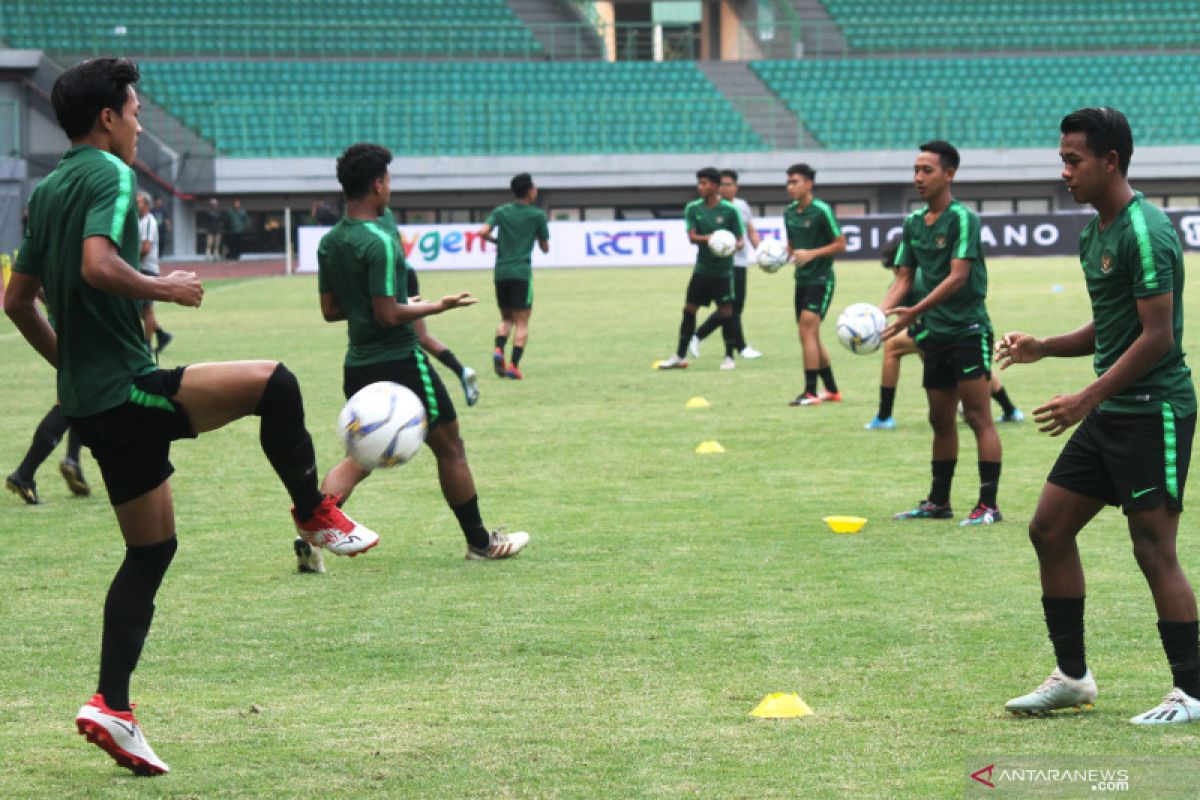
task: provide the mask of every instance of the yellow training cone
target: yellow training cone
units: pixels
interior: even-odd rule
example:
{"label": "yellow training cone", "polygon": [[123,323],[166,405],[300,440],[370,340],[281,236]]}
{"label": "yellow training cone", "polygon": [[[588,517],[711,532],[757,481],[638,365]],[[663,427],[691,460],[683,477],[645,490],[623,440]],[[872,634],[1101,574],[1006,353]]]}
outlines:
{"label": "yellow training cone", "polygon": [[707,454],[722,453],[726,451],[724,449],[717,441],[702,441],[696,448],[695,451],[698,454]]}
{"label": "yellow training cone", "polygon": [[774,719],[803,717],[813,713],[812,709],[795,693],[776,692],[766,695],[760,703],[749,713],[753,716]]}
{"label": "yellow training cone", "polygon": [[689,409],[704,408],[710,407],[709,403],[705,398],[697,396],[690,399],[686,402],[685,407]]}

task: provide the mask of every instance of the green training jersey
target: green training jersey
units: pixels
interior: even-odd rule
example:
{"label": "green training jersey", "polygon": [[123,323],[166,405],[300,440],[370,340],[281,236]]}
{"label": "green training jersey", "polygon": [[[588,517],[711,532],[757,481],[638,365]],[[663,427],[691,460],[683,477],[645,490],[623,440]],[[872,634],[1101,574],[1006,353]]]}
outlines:
{"label": "green training jersey", "polygon": [[904,221],[902,243],[896,257],[896,265],[914,269],[914,290],[921,299],[926,298],[950,273],[952,260],[966,260],[971,262],[968,279],[959,290],[923,315],[921,321],[928,336],[935,340],[951,340],[991,330],[991,323],[986,309],[987,273],[981,245],[979,216],[953,199],[950,204],[932,224],[926,224],[924,217],[929,211],[927,206],[916,211]]}
{"label": "green training jersey", "polygon": [[407,266],[398,230],[390,212],[374,220],[361,220],[344,217],[322,237],[318,249],[318,292],[332,294],[346,315],[349,344],[344,362],[345,366],[358,366],[406,358],[417,345],[417,336],[411,324],[388,327],[380,326],[375,319],[372,298],[377,297],[394,298],[399,304],[406,304]]}
{"label": "green training jersey", "polygon": [[1105,374],[1143,331],[1137,309],[1137,299],[1172,292],[1174,342],[1169,351],[1132,385],[1100,404],[1100,411],[1124,413],[1160,413],[1166,402],[1177,416],[1189,416],[1197,411],[1194,387],[1182,348],[1184,265],[1180,242],[1169,218],[1137,192],[1129,204],[1104,230],[1100,230],[1098,216],[1089,223],[1080,237],[1080,257],[1091,302],[1095,331],[1094,369],[1098,376]]}
{"label": "green training jersey", "polygon": [[13,269],[37,277],[43,285],[57,334],[58,361],[57,386],[63,414],[78,417],[90,416],[121,405],[131,399],[134,378],[156,369],[145,341],[137,300],[105,293],[88,285],[82,278],[83,240],[97,235],[110,239],[131,270],[139,268],[140,242],[133,171],[116,156],[91,146],[76,146],[67,151],[53,172],[41,182],[30,197],[28,228]]}
{"label": "green training jersey", "polygon": [[[740,214],[733,204],[721,198],[714,206],[708,207],[702,197],[688,203],[685,209],[686,229],[699,235],[707,235],[720,230],[730,231],[739,239],[745,234]],[[694,270],[695,274],[729,277],[733,275],[733,254],[724,257],[715,255],[706,244],[699,244]]]}
{"label": "green training jersey", "polygon": [[531,258],[533,247],[540,240],[550,240],[546,214],[539,208],[531,204],[514,201],[492,210],[486,221],[488,225],[497,230],[497,249],[493,280],[531,280],[532,267]]}
{"label": "green training jersey", "polygon": [[[821,200],[813,198],[808,206],[801,208],[796,200],[784,210],[784,222],[789,245],[795,250],[807,250],[823,247],[834,242],[842,233],[831,208]],[[795,268],[795,281],[798,286],[823,285],[834,278],[832,257],[821,257]]]}

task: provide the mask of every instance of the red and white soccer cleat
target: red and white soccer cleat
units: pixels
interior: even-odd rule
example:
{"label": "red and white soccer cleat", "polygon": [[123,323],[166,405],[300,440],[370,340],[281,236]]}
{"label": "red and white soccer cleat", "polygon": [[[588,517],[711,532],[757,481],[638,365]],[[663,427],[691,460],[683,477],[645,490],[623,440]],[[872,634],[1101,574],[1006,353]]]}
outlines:
{"label": "red and white soccer cleat", "polygon": [[335,498],[327,495],[314,511],[309,520],[302,522],[296,519],[294,507],[292,511],[298,533],[311,545],[323,548],[334,554],[353,557],[370,549],[378,544],[379,538],[378,534],[352,520],[337,506]]}
{"label": "red and white soccer cleat", "polygon": [[101,694],[97,693],[81,707],[75,720],[79,733],[105,751],[121,766],[140,776],[152,776],[164,774],[170,771],[169,766],[156,756],[143,735],[132,711],[117,711],[109,708]]}

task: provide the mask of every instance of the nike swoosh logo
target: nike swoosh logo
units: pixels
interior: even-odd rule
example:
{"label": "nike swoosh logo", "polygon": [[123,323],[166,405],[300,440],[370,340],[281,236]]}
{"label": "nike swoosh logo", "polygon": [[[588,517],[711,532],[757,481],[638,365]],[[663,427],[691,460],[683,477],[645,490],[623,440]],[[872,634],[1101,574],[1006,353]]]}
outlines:
{"label": "nike swoosh logo", "polygon": [[131,737],[136,738],[137,734],[137,727],[114,718],[110,720],[119,727],[127,732]]}
{"label": "nike swoosh logo", "polygon": [[962,371],[964,375],[982,367],[980,365],[976,365],[968,368],[964,368]]}
{"label": "nike swoosh logo", "polygon": [[1154,486],[1143,490],[1137,491],[1131,491],[1131,498],[1135,499],[1148,493],[1155,490],[1158,487]]}

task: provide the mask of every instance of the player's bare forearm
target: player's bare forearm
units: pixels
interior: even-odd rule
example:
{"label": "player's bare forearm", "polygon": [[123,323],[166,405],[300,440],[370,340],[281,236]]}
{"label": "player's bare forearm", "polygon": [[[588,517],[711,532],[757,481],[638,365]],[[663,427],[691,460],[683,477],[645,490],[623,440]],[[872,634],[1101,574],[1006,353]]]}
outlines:
{"label": "player's bare forearm", "polygon": [[328,322],[335,322],[345,320],[346,316],[345,312],[332,293],[324,292],[320,294],[320,303],[323,319]]}
{"label": "player's bare forearm", "polygon": [[1093,320],[1077,329],[1068,333],[1049,337],[1042,340],[1043,356],[1068,358],[1092,355],[1095,350],[1095,328]]}
{"label": "player's bare forearm", "polygon": [[387,297],[373,297],[373,309],[375,320],[382,327],[395,327],[414,322],[425,317],[442,313],[453,308],[463,307],[475,304],[478,300],[468,293],[446,296],[435,302],[421,302],[406,304],[400,304]]}
{"label": "player's bare forearm", "polygon": [[1106,372],[1081,392],[1093,406],[1119,393],[1137,381],[1171,350],[1174,343],[1173,314],[1173,293],[1167,293],[1147,298],[1142,298],[1137,301],[1138,312],[1143,330],[1128,348]]}
{"label": "player's bare forearm", "polygon": [[970,262],[960,261],[954,261],[950,273],[924,298],[912,308],[913,314],[919,317],[948,299],[966,284],[969,276]]}
{"label": "player's bare forearm", "polygon": [[549,250],[549,240],[538,240],[539,247],[543,253],[548,254]]}
{"label": "player's bare forearm", "polygon": [[40,283],[37,279],[21,273],[14,273],[5,293],[4,304],[4,311],[18,330],[29,343],[51,366],[57,367],[57,348],[56,335],[46,319],[38,310],[36,302],[40,289]]}
{"label": "player's bare forearm", "polygon": [[880,308],[885,310],[893,308],[906,296],[911,289],[913,281],[913,269],[901,267],[897,269],[896,278],[889,287],[882,301]]}
{"label": "player's bare forearm", "polygon": [[688,231],[689,241],[695,244],[700,244],[707,243],[709,239],[709,235],[703,234],[699,234],[691,230]]}
{"label": "player's bare forearm", "polygon": [[176,271],[163,278],[147,276],[139,272],[121,258],[114,244],[107,237],[93,236],[84,240],[81,276],[86,283],[93,288],[106,293],[130,298],[169,302],[198,307],[203,292],[195,273]]}
{"label": "player's bare forearm", "polygon": [[747,221],[746,230],[746,235],[749,240],[752,247],[757,248],[761,245],[761,237],[754,225]]}

